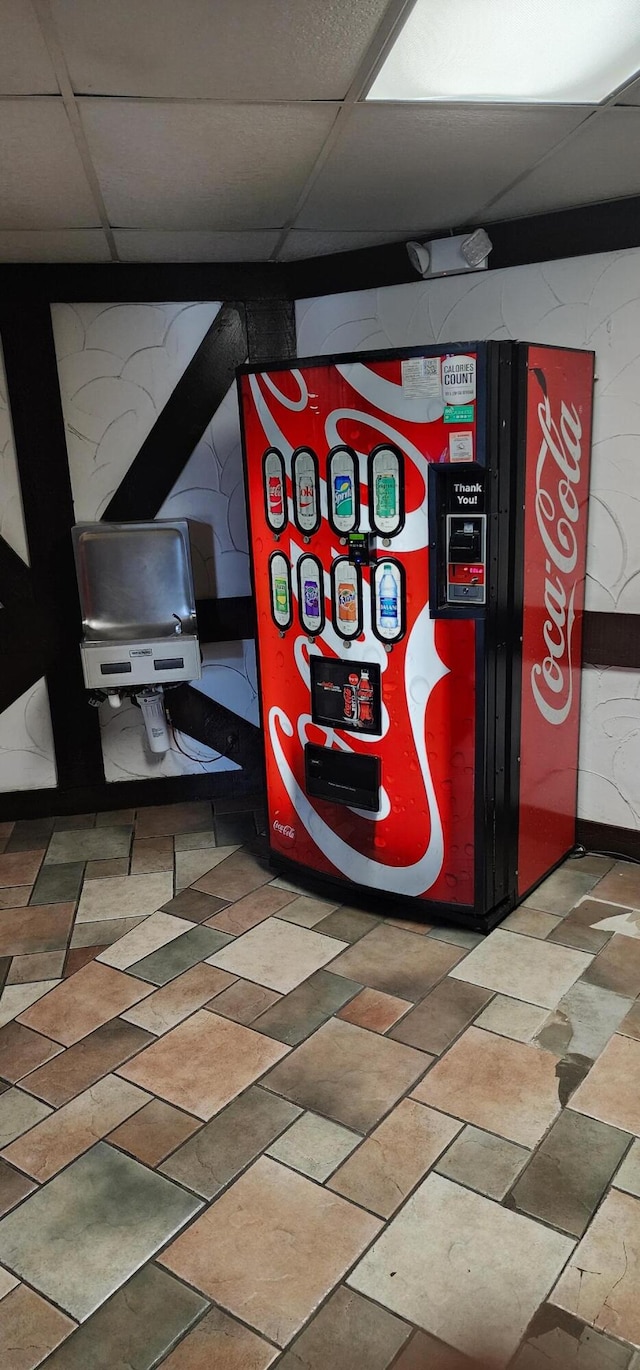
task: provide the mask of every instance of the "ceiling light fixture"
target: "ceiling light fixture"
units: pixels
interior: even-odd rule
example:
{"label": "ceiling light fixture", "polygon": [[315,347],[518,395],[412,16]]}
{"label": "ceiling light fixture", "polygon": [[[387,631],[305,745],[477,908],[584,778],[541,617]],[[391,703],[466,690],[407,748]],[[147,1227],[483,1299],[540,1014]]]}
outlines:
{"label": "ceiling light fixture", "polygon": [[437,0],[418,0],[368,93],[368,101],[522,102],[527,103],[593,103],[601,101],[640,70],[640,6],[637,0],[506,0],[455,0],[455,4]]}

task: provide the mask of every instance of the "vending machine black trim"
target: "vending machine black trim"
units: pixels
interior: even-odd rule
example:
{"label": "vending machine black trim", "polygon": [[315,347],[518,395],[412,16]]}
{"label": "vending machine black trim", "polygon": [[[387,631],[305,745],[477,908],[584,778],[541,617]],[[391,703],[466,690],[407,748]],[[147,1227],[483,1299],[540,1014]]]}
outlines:
{"label": "vending machine black trim", "polygon": [[[371,623],[372,631],[375,637],[384,644],[392,646],[399,642],[404,638],[406,631],[406,575],[404,566],[392,556],[379,556],[370,566]],[[378,630],[377,624],[376,585],[377,571],[386,563],[392,564],[399,576],[400,584],[400,591],[398,607],[399,611],[399,629],[394,637],[383,636]]]}
{"label": "vending machine black trim", "polygon": [[[326,622],[326,617],[324,599],[324,570],[318,557],[305,550],[298,559],[296,568],[298,591],[298,618],[304,632],[309,636],[318,637],[324,630]],[[320,624],[318,628],[311,631],[304,622],[303,615],[304,592],[303,591],[301,571],[302,564],[305,559],[311,559],[317,567],[320,591],[319,601],[320,607]]]}
{"label": "vending machine black trim", "polygon": [[[362,575],[359,567],[353,565],[350,561],[348,556],[341,556],[333,560],[330,568],[331,586],[331,615],[333,628],[343,641],[351,642],[358,638],[363,630]],[[344,633],[339,626],[337,610],[337,577],[338,569],[344,562],[355,571],[356,577],[357,627],[357,631],[350,634]]]}
{"label": "vending machine black trim", "polygon": [[[380,786],[381,764],[379,756],[349,752],[308,743],[304,747],[305,763],[305,787],[309,796],[332,803],[363,809],[369,812],[380,812]],[[316,775],[312,773],[315,767]]]}
{"label": "vending machine black trim", "polygon": [[[269,592],[270,606],[272,619],[276,627],[280,632],[284,632],[291,628],[293,621],[292,585],[291,576],[291,564],[286,554],[279,549],[275,549],[269,557],[268,565],[269,569]],[[279,623],[275,616],[274,607],[273,582],[271,572],[272,562],[275,557],[279,557],[283,559],[285,563],[288,583],[289,603],[289,618],[286,624]]]}
{"label": "vending machine black trim", "polygon": [[[371,450],[367,459],[367,478],[369,509],[369,518],[372,528],[379,538],[388,539],[397,537],[404,527],[406,515],[405,506],[405,490],[404,457],[397,445],[391,442],[384,442],[377,445]],[[374,458],[381,452],[386,450],[393,452],[398,461],[398,494],[399,516],[397,528],[391,533],[386,532],[379,528],[375,520],[375,501],[373,471]]]}
{"label": "vending machine black trim", "polygon": [[[319,465],[316,453],[310,446],[303,444],[294,450],[291,461],[292,499],[293,516],[295,525],[299,532],[305,537],[313,536],[319,529],[321,522],[320,493],[319,480]],[[303,454],[307,454],[312,458],[314,473],[315,501],[316,517],[312,528],[304,528],[299,520],[298,513],[296,470],[297,459]]]}
{"label": "vending machine black trim", "polygon": [[[265,449],[262,459],[262,482],[265,518],[267,525],[274,536],[280,536],[286,528],[288,523],[288,508],[286,486],[286,469],[283,455],[277,447],[270,446]],[[267,459],[270,455],[274,455],[278,458],[281,468],[283,495],[283,509],[284,519],[280,528],[275,528],[271,522],[269,514],[267,485],[266,464]]]}
{"label": "vending machine black trim", "polygon": [[[361,509],[359,477],[359,459],[354,449],[347,444],[342,443],[332,447],[327,456],[327,512],[329,524],[338,537],[346,538],[349,532],[359,531]],[[337,527],[334,521],[334,504],[332,492],[332,470],[333,462],[338,455],[345,452],[352,458],[354,465],[354,488],[353,492],[354,508],[354,521],[352,529],[342,530]]]}

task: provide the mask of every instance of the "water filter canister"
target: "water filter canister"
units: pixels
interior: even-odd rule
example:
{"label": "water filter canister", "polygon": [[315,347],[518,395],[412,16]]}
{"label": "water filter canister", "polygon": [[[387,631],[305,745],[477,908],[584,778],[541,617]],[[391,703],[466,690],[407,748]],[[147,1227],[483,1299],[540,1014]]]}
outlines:
{"label": "water filter canister", "polygon": [[164,703],[162,687],[150,687],[136,695],[142,714],[147,738],[150,749],[155,753],[163,753],[169,750],[170,742]]}

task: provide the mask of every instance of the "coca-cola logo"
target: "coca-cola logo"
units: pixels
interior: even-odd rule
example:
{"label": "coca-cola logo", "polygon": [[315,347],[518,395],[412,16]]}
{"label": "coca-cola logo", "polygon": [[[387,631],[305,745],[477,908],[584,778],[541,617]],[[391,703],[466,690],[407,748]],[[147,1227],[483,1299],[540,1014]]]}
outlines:
{"label": "coca-cola logo", "polygon": [[[572,635],[575,617],[574,604],[577,586],[579,503],[577,490],[581,477],[582,425],[576,408],[561,401],[559,423],[554,420],[547,394],[537,407],[542,438],[536,469],[535,511],[537,525],[545,555],[544,609],[546,616],[542,629],[541,660],[533,664],[530,677],[533,696],[540,713],[547,722],[556,726],[564,723],[570,712],[573,699],[573,676],[571,666]],[[539,377],[545,392],[544,377]]]}
{"label": "coca-cola logo", "polygon": [[277,820],[274,820],[272,826],[274,831],[280,835],[292,841],[295,840],[296,834],[295,830],[291,825],[283,824]]}

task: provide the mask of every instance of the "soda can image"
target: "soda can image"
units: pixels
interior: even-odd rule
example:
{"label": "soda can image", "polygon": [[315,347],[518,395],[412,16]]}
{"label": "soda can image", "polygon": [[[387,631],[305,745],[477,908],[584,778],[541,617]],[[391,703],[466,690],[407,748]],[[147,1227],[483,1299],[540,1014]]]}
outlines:
{"label": "soda can image", "polygon": [[289,594],[287,581],[285,577],[275,575],[274,582],[275,608],[277,612],[288,615],[289,611]]}
{"label": "soda can image", "polygon": [[282,481],[279,475],[275,474],[268,477],[268,503],[269,511],[272,516],[279,517],[283,515],[283,488]]}
{"label": "soda can image", "polygon": [[336,517],[352,517],[353,513],[353,485],[351,477],[348,473],[334,475],[334,508]]}
{"label": "soda can image", "polygon": [[375,486],[376,518],[395,518],[397,510],[396,488],[396,479],[393,473],[385,473],[377,476]]}
{"label": "soda can image", "polygon": [[317,582],[310,580],[305,580],[303,585],[304,605],[304,613],[307,618],[311,619],[320,618],[319,588]]}
{"label": "soda can image", "polygon": [[340,582],[337,587],[338,593],[338,618],[343,622],[354,623],[357,619],[357,594],[355,586],[351,583],[347,582]]}

